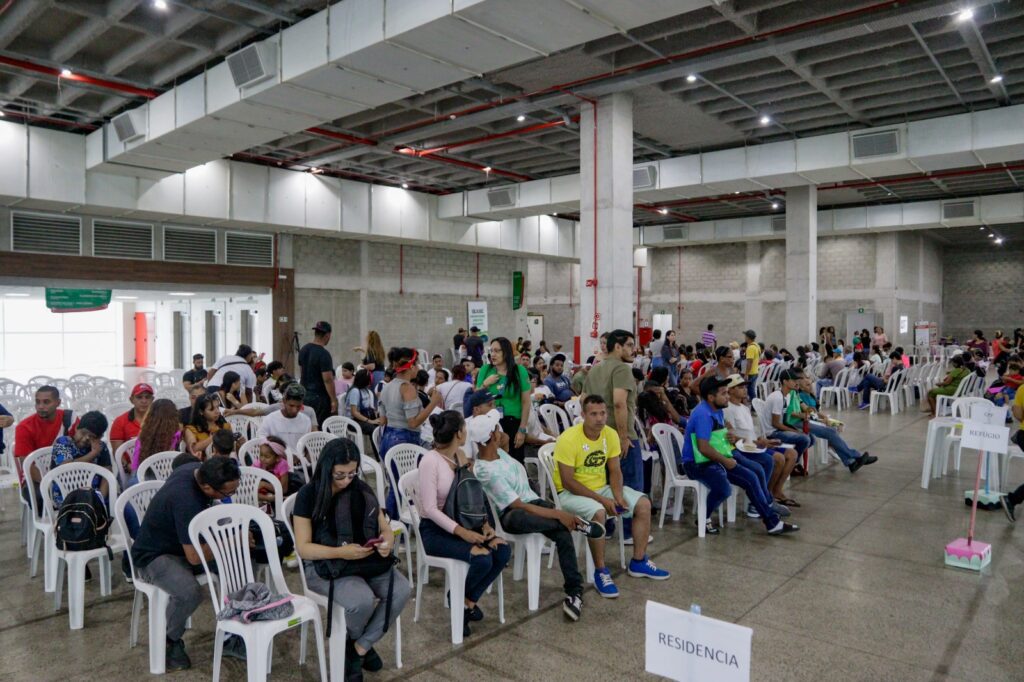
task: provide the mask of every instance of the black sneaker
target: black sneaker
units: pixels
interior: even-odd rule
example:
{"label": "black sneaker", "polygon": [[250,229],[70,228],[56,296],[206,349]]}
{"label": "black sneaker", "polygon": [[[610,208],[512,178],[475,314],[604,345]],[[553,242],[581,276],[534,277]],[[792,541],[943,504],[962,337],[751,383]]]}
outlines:
{"label": "black sneaker", "polygon": [[[709,519],[706,523],[705,530],[706,535],[717,535],[720,533],[720,529],[714,525],[713,521]],[[695,528],[699,528],[699,522],[695,522]]]}
{"label": "black sneaker", "polygon": [[778,525],[767,531],[769,535],[775,536],[793,533],[799,531],[799,527],[795,524],[784,523],[780,521]]}
{"label": "black sneaker", "polygon": [[464,609],[463,632],[463,636],[467,637],[471,635],[471,631],[469,623],[470,621],[470,609]]}
{"label": "black sneaker", "polygon": [[131,566],[128,557],[128,553],[127,551],[122,554],[121,570],[126,584],[132,584],[133,580],[131,572]]}
{"label": "black sneaker", "polygon": [[580,517],[576,517],[576,529],[587,537],[593,539],[600,539],[606,535],[606,529],[604,525],[597,521],[588,521]]}
{"label": "black sneaker", "polygon": [[871,456],[868,452],[864,452],[861,457],[862,463],[864,466],[872,464],[878,461],[878,456]]}
{"label": "black sneaker", "polygon": [[582,597],[578,595],[567,595],[563,601],[563,611],[568,618],[574,622],[579,620],[583,603]]}
{"label": "black sneaker", "polygon": [[89,582],[92,581],[93,577],[89,566],[87,565],[85,568],[84,578],[85,582]]}
{"label": "black sneaker", "polygon": [[383,661],[377,652],[372,647],[363,655],[362,666],[363,669],[370,672],[377,672],[383,669]]}
{"label": "black sneaker", "polygon": [[183,640],[172,640],[168,639],[166,643],[165,666],[167,671],[185,670],[191,668],[191,660],[186,652]]}
{"label": "black sneaker", "polygon": [[1015,504],[1011,503],[1007,495],[1002,495],[1000,498],[1000,504],[1007,518],[1011,523],[1015,523]]}
{"label": "black sneaker", "polygon": [[469,609],[465,609],[467,615],[467,619],[474,622],[478,622],[484,620],[484,615],[482,611],[477,604],[475,606]]}
{"label": "black sneaker", "polygon": [[224,642],[222,651],[223,655],[243,661],[247,661],[246,649],[244,641],[239,635],[229,635]]}
{"label": "black sneaker", "polygon": [[354,640],[346,637],[345,675],[345,682],[363,682],[363,670],[364,658],[355,651]]}

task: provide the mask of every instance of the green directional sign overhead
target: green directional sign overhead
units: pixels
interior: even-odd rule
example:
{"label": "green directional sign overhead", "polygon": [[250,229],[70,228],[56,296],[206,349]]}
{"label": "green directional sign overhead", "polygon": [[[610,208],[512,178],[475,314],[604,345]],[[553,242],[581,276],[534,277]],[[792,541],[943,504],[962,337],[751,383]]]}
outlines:
{"label": "green directional sign overhead", "polygon": [[102,310],[108,307],[111,300],[111,289],[80,289],[58,288],[45,288],[45,298],[47,307],[53,312],[63,313],[68,312],[80,312]]}
{"label": "green directional sign overhead", "polygon": [[523,299],[524,279],[523,272],[519,271],[513,271],[512,276],[513,291],[512,292],[512,307],[514,311],[522,307]]}

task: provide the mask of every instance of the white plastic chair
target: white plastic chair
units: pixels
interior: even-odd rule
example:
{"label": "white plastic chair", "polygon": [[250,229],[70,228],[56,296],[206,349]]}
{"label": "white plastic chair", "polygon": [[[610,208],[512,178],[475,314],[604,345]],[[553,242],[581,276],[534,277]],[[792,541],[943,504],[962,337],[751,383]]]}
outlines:
{"label": "white plastic chair", "polygon": [[150,480],[165,480],[172,474],[172,463],[181,453],[176,450],[155,453],[141,462],[137,472],[137,478],[139,482]]}
{"label": "white plastic chair", "polygon": [[33,468],[37,470],[41,478],[48,473],[52,465],[52,447],[48,446],[34,451],[25,458],[22,464],[26,485],[29,486],[28,503],[30,518],[32,526],[27,539],[27,554],[30,559],[30,577],[37,576],[40,547],[44,550],[44,591],[53,592],[53,576],[48,575],[49,559],[49,546],[48,539],[53,529],[51,521],[43,513],[43,499],[36,499],[36,495],[32,492],[33,488],[31,472]]}
{"label": "white plastic chair", "polygon": [[[99,560],[101,596],[108,596],[111,592],[111,572],[110,557],[107,547],[89,550],[64,550],[56,546],[55,534],[52,530],[47,540],[50,545],[50,556],[54,573],[54,610],[59,609],[62,599],[62,587],[65,564],[67,569],[69,623],[72,630],[84,628],[85,571],[87,563],[95,558]],[[55,483],[64,499],[71,492],[78,489],[93,490],[92,482],[98,475],[107,482],[109,499],[117,499],[118,489],[116,478],[108,469],[91,463],[68,462],[52,469],[43,478],[40,485],[45,513],[52,523],[56,522],[58,508],[53,499],[53,487]],[[106,543],[113,554],[124,550],[124,541],[112,528]],[[104,498],[111,519],[109,502]]]}
{"label": "white plastic chair", "polygon": [[296,445],[297,454],[301,455],[308,464],[310,474],[315,471],[317,462],[321,451],[328,441],[338,436],[321,431],[315,431],[306,434],[301,437]]}
{"label": "white plastic chair", "polygon": [[571,427],[571,420],[565,410],[558,406],[553,404],[544,404],[537,407],[538,417],[545,429],[556,437],[566,430]]}
{"label": "white plastic chair", "polygon": [[951,411],[952,405],[957,398],[966,397],[970,395],[969,391],[973,385],[972,377],[977,375],[970,374],[961,380],[952,396],[941,395],[937,396],[936,407],[936,416],[941,417],[946,415],[947,411]]}
{"label": "white plastic chair", "polygon": [[[375,492],[379,502],[383,503],[386,498],[386,483],[387,479],[380,463],[376,460],[364,454],[361,458],[361,472],[364,477],[369,473],[374,474]],[[411,556],[411,546],[412,542],[409,536],[409,529],[401,519],[391,519],[390,524],[392,531],[402,538],[401,544],[396,541],[395,551],[397,552],[400,544],[405,547],[408,576],[411,584],[413,580],[413,566]]]}
{"label": "white plastic chair", "polygon": [[573,421],[578,418],[582,418],[582,407],[580,402],[578,399],[575,399],[564,402],[564,408],[566,412]]}
{"label": "white plastic chair", "polygon": [[[676,452],[682,452],[684,434],[676,427],[666,424],[655,424],[652,430],[665,468],[664,490],[661,505],[659,528],[663,527],[666,512],[672,493],[677,491],[673,513],[673,521],[679,521],[682,511],[684,492],[688,488],[695,492],[695,509],[697,516],[698,537],[704,538],[706,534],[706,504],[708,488],[698,481],[693,480],[678,472],[675,457]],[[724,526],[724,506],[719,506],[719,523]],[[729,503],[735,508],[735,493],[729,497]]]}
{"label": "white plastic chair", "polygon": [[507,541],[513,552],[513,581],[522,580],[523,566],[525,562],[527,577],[528,609],[535,612],[539,607],[540,583],[540,573],[544,547],[549,538],[540,533],[517,534],[505,532],[500,522],[499,510],[493,499],[488,494],[488,500],[493,511],[495,533]]}
{"label": "white plastic chair", "polygon": [[371,437],[372,442],[375,450],[378,455],[380,455],[380,448],[383,431],[384,426],[377,426],[373,431]]}
{"label": "white plastic chair", "polygon": [[[948,472],[949,456],[953,455],[955,471],[960,471],[962,430],[963,424],[958,420],[966,420],[970,418],[971,410],[975,405],[990,405],[989,401],[980,397],[961,397],[953,402],[952,411],[952,418],[958,421],[948,432],[943,439],[942,447],[940,452],[941,468],[943,476]],[[1006,480],[1001,477],[1001,481]]]}
{"label": "white plastic chair", "polygon": [[363,434],[361,429],[357,423],[353,419],[343,416],[332,416],[325,420],[321,427],[322,431],[338,437],[349,438],[359,446],[361,454],[365,454],[363,451]]}
{"label": "white plastic chair", "polygon": [[270,517],[258,509],[242,504],[224,504],[212,506],[196,515],[189,524],[189,536],[193,547],[208,545],[218,572],[211,572],[205,553],[199,553],[208,581],[214,612],[219,612],[228,595],[255,581],[254,566],[248,543],[251,522],[256,522],[267,552],[271,580],[268,584],[272,592],[292,596],[293,615],[287,618],[246,623],[235,620],[216,620],[212,681],[219,682],[225,634],[237,634],[244,640],[247,655],[248,681],[266,680],[271,670],[273,638],[278,634],[312,620],[314,626],[321,681],[327,678],[323,628],[317,604],[309,597],[291,594],[285,581],[275,541],[275,533]]}
{"label": "white plastic chair", "polygon": [[233,432],[237,434],[240,434],[248,440],[250,437],[250,419],[248,416],[235,414],[224,418],[230,425]]}
{"label": "white plastic chair", "polygon": [[122,488],[126,488],[130,475],[131,461],[137,438],[132,438],[122,444],[114,453],[114,460],[113,465]]}
{"label": "white plastic chair", "polygon": [[262,504],[258,498],[259,487],[263,484],[270,485],[273,490],[275,499],[276,517],[281,518],[281,506],[280,501],[284,498],[282,486],[280,479],[272,473],[256,467],[246,466],[240,466],[240,480],[237,490],[231,497],[232,503],[248,505],[259,508]]}
{"label": "white plastic chair", "polygon": [[[416,603],[413,622],[418,622],[422,603],[422,587],[425,582],[430,568],[439,568],[445,571],[446,590],[449,596],[452,644],[461,644],[463,640],[464,611],[462,607],[465,597],[465,582],[468,574],[469,564],[462,561],[429,555],[425,551],[419,533],[416,533],[417,553]],[[398,490],[402,493],[400,498],[414,524],[418,527],[420,520],[414,502],[418,494],[419,470],[413,470],[406,473],[400,478]],[[495,582],[498,595],[499,623],[505,623],[504,609],[503,578],[500,573]]]}
{"label": "white plastic chair", "polygon": [[819,399],[819,403],[823,408],[827,406],[829,402],[828,398],[834,398],[837,409],[842,409],[843,404],[849,393],[851,368],[844,368],[837,373],[835,380],[832,385],[823,387],[820,392]]}
{"label": "white plastic chair", "polygon": [[[329,679],[333,682],[343,682],[346,652],[345,641],[347,627],[344,609],[336,603],[332,611],[331,637],[327,641],[328,653]],[[303,560],[296,547],[296,556],[300,562],[298,567],[304,595],[324,609],[328,608],[328,597],[309,589],[306,580]],[[286,498],[282,506],[283,520],[294,540],[295,536],[292,520],[297,493]],[[396,668],[402,668],[401,616],[399,615],[394,622]],[[305,659],[306,639],[306,628],[303,627],[300,639],[300,661]]]}
{"label": "white plastic chair", "polygon": [[247,466],[254,466],[259,457],[259,453],[260,443],[258,439],[254,438],[245,442],[238,450],[238,458],[240,465]]}
{"label": "white plastic chair", "polygon": [[869,414],[875,414],[878,410],[883,399],[888,402],[891,414],[894,415],[900,411],[902,394],[901,383],[904,376],[904,370],[899,370],[891,374],[887,382],[885,389],[880,391],[873,391],[870,398],[869,410]]}

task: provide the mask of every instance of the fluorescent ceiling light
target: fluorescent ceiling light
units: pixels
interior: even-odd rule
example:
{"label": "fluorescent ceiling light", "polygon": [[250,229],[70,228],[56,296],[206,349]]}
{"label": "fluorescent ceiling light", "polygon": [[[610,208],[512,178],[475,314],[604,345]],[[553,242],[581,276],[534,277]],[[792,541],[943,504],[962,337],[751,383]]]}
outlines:
{"label": "fluorescent ceiling light", "polygon": [[153,7],[158,10],[164,11],[168,9],[168,6],[166,0],[153,0]]}
{"label": "fluorescent ceiling light", "polygon": [[61,70],[60,75],[63,77],[70,77],[73,75],[72,71],[66,68],[65,68]]}
{"label": "fluorescent ceiling light", "polygon": [[486,173],[490,173],[492,170],[493,169],[489,166],[486,166],[481,170]]}
{"label": "fluorescent ceiling light", "polygon": [[991,78],[989,82],[993,84],[995,84],[999,83],[1003,81],[1003,76],[998,74]]}
{"label": "fluorescent ceiling light", "polygon": [[169,294],[167,295],[174,296],[193,296],[196,294],[193,292],[169,292]]}
{"label": "fluorescent ceiling light", "polygon": [[136,296],[132,296],[125,295],[121,296],[115,296],[116,299],[121,300],[136,300],[139,298]]}
{"label": "fluorescent ceiling light", "polygon": [[971,8],[966,8],[959,12],[956,17],[957,21],[963,22],[964,21],[968,21],[972,19],[974,15],[974,10]]}
{"label": "fluorescent ceiling light", "polygon": [[522,122],[526,119],[525,115],[519,114],[516,119],[518,122]]}
{"label": "fluorescent ceiling light", "polygon": [[773,202],[771,205],[771,208],[774,209],[778,209],[780,206],[781,205],[777,202]]}
{"label": "fluorescent ceiling light", "polygon": [[693,83],[697,81],[697,76],[694,74],[690,74],[686,77],[686,81],[689,83]]}
{"label": "fluorescent ceiling light", "polygon": [[1000,236],[1000,238],[995,239],[995,244],[1000,245],[1002,244],[1004,240]]}
{"label": "fluorescent ceiling light", "polygon": [[663,215],[667,215],[668,213],[668,209],[666,208],[662,208],[658,210],[659,213]]}
{"label": "fluorescent ceiling light", "polygon": [[408,183],[404,183],[404,181],[401,186],[404,189],[408,189],[409,187]]}
{"label": "fluorescent ceiling light", "polygon": [[10,292],[5,294],[8,297],[27,297],[31,295],[29,293],[17,292]]}
{"label": "fluorescent ceiling light", "polygon": [[761,125],[767,125],[771,122],[771,118],[769,116],[765,115],[760,118],[760,121]]}

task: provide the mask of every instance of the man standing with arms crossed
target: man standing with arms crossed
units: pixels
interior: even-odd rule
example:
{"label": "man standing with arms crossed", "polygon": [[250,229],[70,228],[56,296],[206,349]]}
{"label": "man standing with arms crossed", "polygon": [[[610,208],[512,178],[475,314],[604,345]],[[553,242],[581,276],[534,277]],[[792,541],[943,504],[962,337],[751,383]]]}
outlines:
{"label": "man standing with arms crossed", "polygon": [[[636,383],[632,374],[632,362],[634,358],[635,340],[631,331],[617,329],[607,334],[605,358],[591,369],[585,380],[581,400],[587,395],[600,395],[608,406],[607,425],[616,431],[624,453],[620,462],[623,484],[633,490],[644,491],[642,455],[639,438],[635,428],[636,394]],[[624,519],[625,544],[632,545],[631,519]]]}
{"label": "man standing with arms crossed", "polygon": [[326,347],[330,340],[332,328],[329,322],[319,321],[313,328],[315,338],[300,349],[298,360],[300,367],[300,383],[307,390],[303,402],[314,410],[318,424],[322,425],[329,416],[337,414],[338,404],[335,389],[332,357]]}

